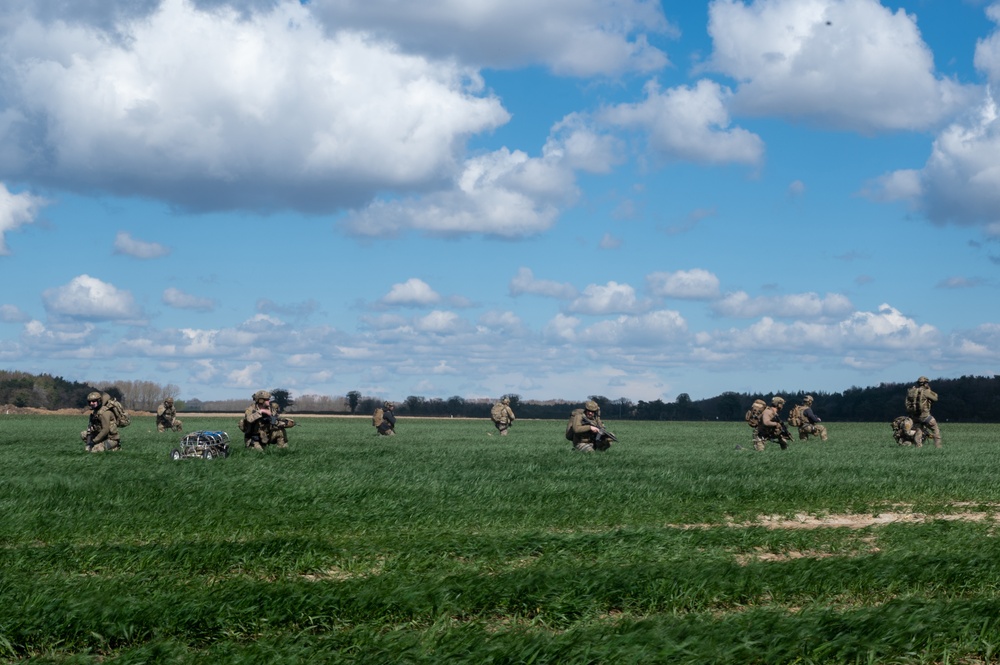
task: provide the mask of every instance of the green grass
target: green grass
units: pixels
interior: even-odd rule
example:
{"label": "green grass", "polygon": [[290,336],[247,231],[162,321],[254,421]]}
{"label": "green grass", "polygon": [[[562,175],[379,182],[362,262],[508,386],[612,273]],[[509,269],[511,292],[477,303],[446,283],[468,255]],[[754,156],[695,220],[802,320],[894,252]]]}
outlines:
{"label": "green grass", "polygon": [[[957,514],[1000,510],[1000,485],[995,476],[1000,426],[943,424],[944,449],[895,447],[888,424],[832,424],[830,442],[793,443],[790,450],[749,451],[749,429],[741,423],[611,423],[621,441],[607,454],[572,454],[560,421],[519,422],[504,440],[485,421],[400,419],[397,438],[377,438],[365,419],[305,418],[290,433],[289,450],[243,451],[235,419],[184,417],[186,429],[226,429],[236,444],[230,459],[170,461],[180,435],[155,432],[151,418],[138,418],[123,433],[123,452],[87,456],[78,437],[86,417],[2,416],[0,452],[0,660],[56,663],[707,663],[1000,663],[1000,548],[993,519],[944,519]],[[913,511],[941,518],[849,528],[796,528],[796,515],[869,517]],[[769,529],[764,516],[792,518]]]}

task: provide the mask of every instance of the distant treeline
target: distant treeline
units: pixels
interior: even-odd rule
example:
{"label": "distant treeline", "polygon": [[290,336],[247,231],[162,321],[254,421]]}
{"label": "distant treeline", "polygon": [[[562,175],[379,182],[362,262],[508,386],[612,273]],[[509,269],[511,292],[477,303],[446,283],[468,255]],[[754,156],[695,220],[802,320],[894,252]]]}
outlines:
{"label": "distant treeline", "polygon": [[[693,400],[684,392],[673,402],[633,400],[626,398],[610,399],[600,395],[590,395],[601,407],[602,417],[607,420],[703,420],[740,421],[755,398],[762,397],[769,401],[774,394],[781,394],[791,404],[798,403],[807,393],[815,396],[814,410],[824,421],[887,422],[904,413],[904,397],[909,384],[884,383],[874,387],[853,387],[838,393],[795,391],[759,394],[728,392],[704,400]],[[21,372],[0,371],[0,403],[49,409],[85,408],[87,394],[97,387],[120,399],[130,409],[151,410],[167,395],[177,397],[177,386],[138,381],[78,383],[45,374],[37,376]],[[1000,375],[990,377],[965,376],[955,379],[932,379],[931,386],[939,395],[939,401],[932,411],[940,422],[1000,423]],[[272,393],[281,396],[288,412],[368,415],[383,402],[382,398],[362,395],[359,391],[350,391],[344,396],[304,395],[292,400],[287,390],[273,389]],[[465,399],[457,395],[446,399],[409,396],[396,404],[396,415],[480,418],[488,418],[493,399]],[[507,394],[517,417],[533,419],[563,419],[581,402],[523,400],[517,394]],[[193,412],[241,412],[249,403],[249,396],[246,400],[179,401],[178,410]]]}

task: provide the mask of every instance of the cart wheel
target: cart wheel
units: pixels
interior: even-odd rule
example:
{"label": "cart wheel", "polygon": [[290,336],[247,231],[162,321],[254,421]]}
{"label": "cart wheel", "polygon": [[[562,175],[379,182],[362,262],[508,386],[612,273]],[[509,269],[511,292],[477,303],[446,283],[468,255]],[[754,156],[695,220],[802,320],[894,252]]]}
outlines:
{"label": "cart wheel", "polygon": [[202,454],[203,459],[208,460],[212,460],[213,458],[213,454],[211,450],[204,450]]}
{"label": "cart wheel", "polygon": [[181,459],[181,454],[179,450],[175,448],[171,451],[170,456],[171,459],[176,461]]}
{"label": "cart wheel", "polygon": [[224,447],[221,452],[223,458],[227,458],[230,454],[229,448],[228,447]]}

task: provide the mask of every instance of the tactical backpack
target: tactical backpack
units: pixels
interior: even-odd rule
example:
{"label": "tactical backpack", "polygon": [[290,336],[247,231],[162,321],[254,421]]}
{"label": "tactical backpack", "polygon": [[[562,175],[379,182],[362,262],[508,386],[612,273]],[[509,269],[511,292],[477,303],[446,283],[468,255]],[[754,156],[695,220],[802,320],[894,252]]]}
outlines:
{"label": "tactical backpack", "polygon": [[573,423],[577,416],[583,414],[583,409],[575,409],[572,413],[567,425],[565,436],[567,440],[572,441],[574,440]]}
{"label": "tactical backpack", "polygon": [[805,408],[802,404],[794,406],[789,415],[788,424],[794,427],[800,427],[806,424],[803,416]]}
{"label": "tactical backpack", "polygon": [[501,403],[495,403],[491,409],[490,416],[493,422],[500,423],[504,417],[505,413],[504,405]]}
{"label": "tactical backpack", "polygon": [[384,420],[384,413],[382,408],[376,408],[373,414],[372,421],[373,426],[377,428],[383,424]]}
{"label": "tactical backpack", "polygon": [[920,414],[921,408],[921,393],[919,387],[913,385],[908,391],[905,400],[905,406],[907,413],[912,416],[916,416]]}
{"label": "tactical backpack", "polygon": [[745,421],[750,427],[755,428],[760,424],[763,412],[767,405],[762,399],[756,399],[748,410],[745,415]]}
{"label": "tactical backpack", "polygon": [[107,405],[112,415],[113,420],[118,428],[125,428],[131,424],[131,420],[130,416],[121,403],[114,398],[110,398]]}

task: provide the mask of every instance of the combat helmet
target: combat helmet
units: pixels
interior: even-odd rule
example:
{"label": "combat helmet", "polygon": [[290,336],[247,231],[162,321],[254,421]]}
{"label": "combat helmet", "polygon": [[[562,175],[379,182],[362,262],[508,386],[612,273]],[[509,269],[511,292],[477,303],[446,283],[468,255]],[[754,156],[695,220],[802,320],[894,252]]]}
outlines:
{"label": "combat helmet", "polygon": [[102,402],[102,396],[100,392],[94,391],[87,394],[87,399],[88,403],[93,401]]}
{"label": "combat helmet", "polygon": [[591,411],[596,413],[600,411],[600,408],[597,402],[593,400],[588,400],[584,405],[584,411]]}
{"label": "combat helmet", "polygon": [[261,400],[270,401],[271,395],[268,391],[264,390],[259,390],[253,394],[252,398],[255,403]]}
{"label": "combat helmet", "polygon": [[392,410],[394,407],[394,403],[390,401],[385,401],[383,404],[383,409],[388,410]]}
{"label": "combat helmet", "polygon": [[929,380],[930,379],[925,376],[920,376],[917,381],[918,385],[925,385],[929,384]]}
{"label": "combat helmet", "polygon": [[809,395],[806,395],[803,400],[803,403],[807,405],[812,404],[814,400],[813,396]]}
{"label": "combat helmet", "polygon": [[171,405],[174,403],[174,399],[172,397],[168,397],[164,399],[164,403],[166,404]]}
{"label": "combat helmet", "polygon": [[505,405],[509,405],[510,404],[510,400],[509,397],[503,397],[501,401],[501,403]]}
{"label": "combat helmet", "polygon": [[771,401],[771,405],[779,408],[784,405],[786,400],[780,396],[774,396]]}

